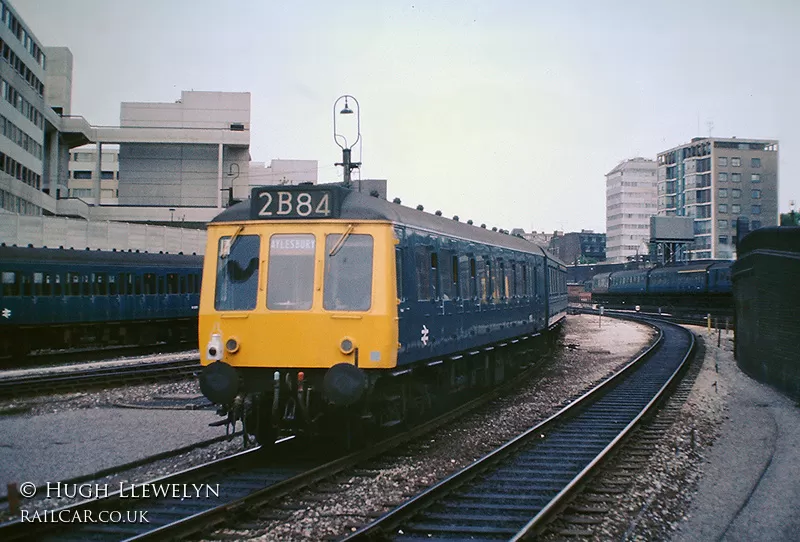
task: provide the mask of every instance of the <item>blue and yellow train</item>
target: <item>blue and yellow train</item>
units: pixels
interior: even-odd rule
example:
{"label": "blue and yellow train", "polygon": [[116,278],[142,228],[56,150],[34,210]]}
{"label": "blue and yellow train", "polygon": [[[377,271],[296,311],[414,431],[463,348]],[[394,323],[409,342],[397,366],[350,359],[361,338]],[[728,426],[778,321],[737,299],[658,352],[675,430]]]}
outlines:
{"label": "blue and yellow train", "polygon": [[146,344],[162,341],[194,340],[196,336],[202,257],[195,255],[11,247],[2,245],[0,249],[0,353],[19,358],[33,349],[64,348],[105,344]]}
{"label": "blue and yellow train", "polygon": [[319,434],[339,420],[363,422],[363,426],[387,427],[424,414],[443,399],[472,388],[491,385],[509,376],[519,362],[507,353],[512,346],[557,326],[567,312],[566,267],[539,247],[520,238],[402,206],[337,185],[255,187],[249,200],[229,208],[210,223],[201,298],[199,332],[205,367],[201,375],[201,390],[232,422],[243,420],[247,432],[266,444],[286,431]]}

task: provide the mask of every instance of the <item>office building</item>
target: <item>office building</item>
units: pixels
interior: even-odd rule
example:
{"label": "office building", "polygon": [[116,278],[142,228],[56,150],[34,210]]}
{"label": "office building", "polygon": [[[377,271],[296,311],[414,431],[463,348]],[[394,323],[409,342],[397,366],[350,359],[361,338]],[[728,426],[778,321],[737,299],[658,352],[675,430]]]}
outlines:
{"label": "office building", "polygon": [[656,162],[650,159],[638,157],[620,163],[606,175],[606,241],[605,250],[606,260],[610,263],[623,263],[648,253],[650,217],[657,213],[657,203]]}
{"label": "office building", "polygon": [[691,259],[719,258],[728,259],[735,257],[735,245],[737,238],[736,223],[741,217],[748,221],[751,229],[778,224],[778,141],[734,138],[699,138],[658,154],[658,214],[666,216],[686,216],[694,218],[695,242],[689,250]]}

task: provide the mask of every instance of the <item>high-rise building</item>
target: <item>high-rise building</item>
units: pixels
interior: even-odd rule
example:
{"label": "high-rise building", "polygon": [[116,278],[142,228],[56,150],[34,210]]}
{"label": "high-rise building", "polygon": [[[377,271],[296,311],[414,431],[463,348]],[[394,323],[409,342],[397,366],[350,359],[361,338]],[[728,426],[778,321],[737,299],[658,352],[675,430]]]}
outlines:
{"label": "high-rise building", "polygon": [[656,173],[657,165],[654,160],[638,157],[620,163],[606,175],[606,244],[605,248],[606,260],[611,263],[623,263],[648,253],[650,217],[657,212],[656,202],[657,194]]}
{"label": "high-rise building", "polygon": [[[42,194],[44,170],[44,162],[48,157],[44,144],[47,107],[45,105],[45,57],[44,48],[22,21],[8,2],[4,1],[0,3],[0,113],[0,209],[26,215],[40,215],[42,211]],[[50,117],[56,117],[52,110]]]}
{"label": "high-rise building", "polygon": [[686,216],[694,218],[695,243],[689,250],[692,259],[715,258],[734,258],[737,234],[736,223],[742,216],[750,222],[750,229],[778,225],[778,141],[733,138],[694,138],[691,142],[668,150],[658,154],[658,214],[668,216]]}

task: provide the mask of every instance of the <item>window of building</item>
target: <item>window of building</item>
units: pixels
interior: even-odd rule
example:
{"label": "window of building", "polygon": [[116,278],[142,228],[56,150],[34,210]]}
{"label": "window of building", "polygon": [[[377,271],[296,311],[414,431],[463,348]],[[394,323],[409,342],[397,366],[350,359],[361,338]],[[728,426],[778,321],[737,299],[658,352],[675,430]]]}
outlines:
{"label": "window of building", "polygon": [[762,214],[761,213],[761,205],[752,205],[751,208],[751,214],[758,215]]}
{"label": "window of building", "polygon": [[751,182],[755,183],[759,183],[761,182],[760,178],[760,174],[753,173],[755,174],[751,174]]}
{"label": "window of building", "polygon": [[720,188],[719,191],[719,197],[722,198],[727,198],[728,196],[728,189],[726,188]]}
{"label": "window of building", "polygon": [[751,223],[751,229],[757,229],[762,227],[762,224],[760,220],[752,220]]}
{"label": "window of building", "polygon": [[761,197],[761,190],[757,189],[753,189],[752,191],[751,189],[751,198],[754,199],[760,199]]}
{"label": "window of building", "polygon": [[719,172],[721,173],[718,173],[718,182],[727,182],[728,180],[728,174],[723,172]]}
{"label": "window of building", "polygon": [[728,220],[723,219],[719,219],[721,220],[718,220],[718,228],[721,229],[727,229],[728,227]]}
{"label": "window of building", "polygon": [[733,214],[737,214],[741,212],[741,206],[738,204],[732,204],[731,207],[731,211]]}
{"label": "window of building", "polygon": [[760,158],[751,158],[751,167],[756,168],[760,168],[761,166],[761,162]]}
{"label": "window of building", "polygon": [[732,157],[731,160],[731,166],[736,167],[742,166],[741,165],[741,158],[739,157]]}
{"label": "window of building", "polygon": [[727,204],[719,204],[718,208],[718,212],[721,213],[727,213]]}
{"label": "window of building", "polygon": [[739,189],[733,189],[732,188],[731,193],[732,198],[737,199],[735,198],[740,198],[741,194],[741,190]]}
{"label": "window of building", "polygon": [[112,171],[102,171],[101,174],[101,179],[108,180],[113,180],[114,178],[114,172]]}
{"label": "window of building", "polygon": [[91,171],[83,170],[75,170],[73,176],[74,179],[85,180],[90,180],[92,177],[92,173]]}
{"label": "window of building", "polygon": [[728,244],[728,236],[719,236],[718,239],[719,244]]}
{"label": "window of building", "polygon": [[728,164],[728,162],[727,157],[718,157],[718,166],[722,167],[726,167]]}
{"label": "window of building", "polygon": [[741,174],[739,173],[732,173],[731,176],[731,181],[734,182],[740,182],[741,180]]}

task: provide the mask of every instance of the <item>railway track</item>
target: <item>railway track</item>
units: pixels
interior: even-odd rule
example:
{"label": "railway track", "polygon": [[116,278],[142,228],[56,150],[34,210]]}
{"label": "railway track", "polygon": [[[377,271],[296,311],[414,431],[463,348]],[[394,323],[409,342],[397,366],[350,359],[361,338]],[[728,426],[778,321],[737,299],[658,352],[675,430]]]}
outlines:
{"label": "railway track", "polygon": [[629,367],[550,418],[464,469],[435,485],[349,536],[344,540],[446,540],[459,539],[482,540],[519,540],[539,533],[624,439],[651,410],[675,383],[694,347],[694,337],[690,332],[670,323],[653,321],[661,333],[658,343]]}
{"label": "railway track", "polygon": [[97,367],[78,369],[69,372],[63,371],[4,378],[0,378],[0,400],[58,392],[81,390],[112,385],[144,383],[194,375],[201,367],[198,359],[142,363],[110,367]]}
{"label": "railway track", "polygon": [[[471,411],[524,382],[536,371],[536,364],[531,364],[527,370],[514,379],[446,413],[362,450],[328,461],[297,458],[301,456],[292,439],[277,443],[266,460],[262,449],[258,448],[133,487],[125,487],[123,491],[62,508],[67,517],[99,517],[100,512],[120,512],[124,521],[113,523],[55,523],[14,521],[0,525],[0,541],[19,540],[156,540],[186,536],[232,520],[238,513],[282,498],[357,465],[380,456]],[[145,486],[152,493],[158,488],[212,488],[211,495],[203,494],[202,498],[186,498],[182,495],[146,499],[130,497],[143,494]],[[147,521],[125,522],[129,511],[135,514],[145,510]]]}

